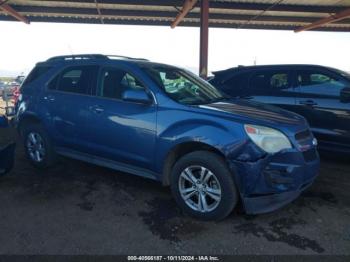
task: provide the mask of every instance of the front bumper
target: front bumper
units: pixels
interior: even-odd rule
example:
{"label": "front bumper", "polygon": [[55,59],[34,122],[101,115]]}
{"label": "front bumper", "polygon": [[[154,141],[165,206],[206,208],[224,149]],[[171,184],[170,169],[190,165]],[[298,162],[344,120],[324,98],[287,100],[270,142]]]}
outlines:
{"label": "front bumper", "polygon": [[266,195],[262,195],[257,197],[241,197],[244,204],[244,209],[247,214],[257,214],[270,212],[278,209],[286,205],[294,200],[299,197],[300,194],[312,184],[314,180],[312,180],[302,185],[299,190],[279,193],[275,193]]}
{"label": "front bumper", "polygon": [[[255,214],[273,211],[289,203],[295,199],[306,189],[312,184],[319,172],[319,167],[320,163],[319,156],[315,147],[308,149],[308,151],[302,152],[296,149],[292,149],[284,150],[276,154],[260,156],[260,158],[254,160],[247,158],[231,161],[230,166],[235,176],[235,181],[240,193],[244,209],[247,214]],[[255,147],[251,143],[248,147]]]}

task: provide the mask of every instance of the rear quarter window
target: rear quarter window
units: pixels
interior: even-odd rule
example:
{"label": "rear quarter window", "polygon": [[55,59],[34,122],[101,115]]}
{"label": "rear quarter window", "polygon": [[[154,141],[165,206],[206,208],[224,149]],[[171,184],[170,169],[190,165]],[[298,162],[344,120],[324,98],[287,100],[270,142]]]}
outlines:
{"label": "rear quarter window", "polygon": [[42,76],[52,68],[52,66],[36,66],[29,74],[24,81],[22,85],[22,88],[27,85],[31,83],[36,80]]}
{"label": "rear quarter window", "polygon": [[227,80],[223,83],[223,88],[222,90],[226,93],[233,96],[235,95],[239,95],[246,94],[248,91],[248,83],[249,73],[240,73],[242,74],[237,74],[233,76]]}
{"label": "rear quarter window", "polygon": [[95,91],[97,76],[98,66],[90,65],[84,65],[80,66],[72,66],[65,68],[57,75],[46,85],[49,90],[54,90],[64,92],[89,95],[94,95]]}

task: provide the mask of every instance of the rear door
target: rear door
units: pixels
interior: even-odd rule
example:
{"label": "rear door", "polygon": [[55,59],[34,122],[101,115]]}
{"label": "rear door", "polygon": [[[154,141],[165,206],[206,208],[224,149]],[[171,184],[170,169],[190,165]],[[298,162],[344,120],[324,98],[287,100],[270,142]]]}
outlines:
{"label": "rear door", "polygon": [[292,111],[294,111],[296,106],[295,93],[295,89],[293,79],[293,72],[287,69],[285,70],[262,70],[256,71],[251,74],[249,78],[248,85],[248,98],[249,98],[255,101],[270,104]]}
{"label": "rear door", "polygon": [[312,129],[316,136],[325,147],[330,147],[337,146],[346,148],[350,150],[350,105],[349,101],[342,101],[341,97],[341,93],[344,88],[350,87],[349,81],[330,71],[319,69],[308,69],[304,70],[299,70],[296,72],[297,90],[297,96],[296,100],[298,107],[298,113],[306,117]]}
{"label": "rear door", "polygon": [[67,147],[81,151],[83,149],[84,139],[83,140],[86,130],[86,124],[89,105],[93,103],[94,98],[93,94],[96,83],[98,67],[94,65],[82,65],[80,66],[69,66],[64,69],[49,82],[43,98],[46,104],[47,116],[45,117],[49,118],[49,127],[57,146]]}

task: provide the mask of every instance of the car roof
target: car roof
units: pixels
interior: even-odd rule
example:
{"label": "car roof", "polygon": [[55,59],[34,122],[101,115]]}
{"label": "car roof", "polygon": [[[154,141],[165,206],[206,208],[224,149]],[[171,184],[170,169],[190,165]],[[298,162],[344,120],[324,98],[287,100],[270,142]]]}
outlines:
{"label": "car roof", "polygon": [[227,75],[227,74],[248,72],[258,70],[280,69],[295,68],[316,68],[332,70],[332,71],[337,69],[325,66],[324,66],[312,64],[275,64],[271,65],[262,65],[246,66],[242,66],[234,67],[223,70],[212,72],[215,76],[222,76]]}
{"label": "car roof", "polygon": [[78,65],[85,64],[91,62],[101,61],[110,64],[115,62],[119,64],[132,64],[145,67],[148,66],[159,66],[173,68],[177,67],[173,66],[160,63],[150,61],[146,59],[142,58],[135,58],[126,56],[114,55],[92,54],[81,54],[79,55],[72,55],[58,56],[52,57],[42,62],[37,63],[37,66],[52,65]]}

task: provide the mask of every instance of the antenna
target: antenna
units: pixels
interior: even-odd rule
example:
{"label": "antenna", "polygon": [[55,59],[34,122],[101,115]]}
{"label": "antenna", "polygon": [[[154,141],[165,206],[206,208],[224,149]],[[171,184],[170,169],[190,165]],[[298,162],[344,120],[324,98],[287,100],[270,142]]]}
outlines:
{"label": "antenna", "polygon": [[68,42],[67,46],[71,55],[73,56],[74,54],[72,50],[71,46]]}

